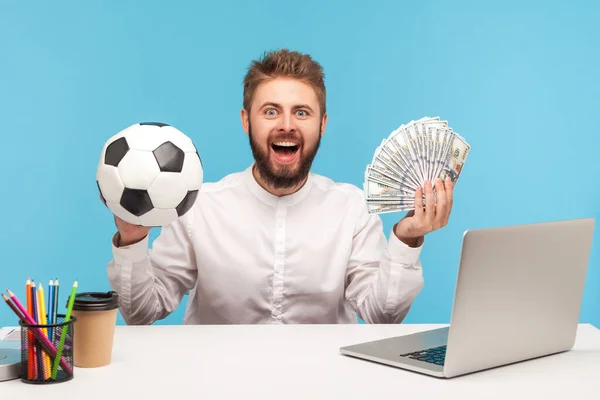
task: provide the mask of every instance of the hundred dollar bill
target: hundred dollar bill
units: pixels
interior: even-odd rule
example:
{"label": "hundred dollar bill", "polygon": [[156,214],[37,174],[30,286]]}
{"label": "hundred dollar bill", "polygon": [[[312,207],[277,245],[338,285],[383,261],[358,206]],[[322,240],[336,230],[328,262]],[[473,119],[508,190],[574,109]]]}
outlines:
{"label": "hundred dollar bill", "polygon": [[399,175],[402,175],[406,169],[406,167],[402,161],[402,160],[394,158],[389,150],[389,146],[387,143],[387,139],[383,139],[379,146],[377,147],[377,151],[376,156],[384,160],[384,161],[398,172]]}
{"label": "hundred dollar bill", "polygon": [[429,149],[426,136],[419,128],[424,121],[413,124],[415,125],[411,128],[414,130],[414,134],[417,139],[417,143],[419,147],[419,160],[423,173],[423,178],[424,180],[428,179],[429,171],[429,160],[430,158],[428,153]]}
{"label": "hundred dollar bill", "polygon": [[382,146],[377,146],[371,165],[375,169],[383,174],[395,179],[402,183],[404,183],[415,190],[417,186],[410,182],[410,173],[395,162],[389,154],[385,150]]}
{"label": "hundred dollar bill", "polygon": [[396,169],[390,166],[383,160],[376,156],[375,156],[369,165],[371,169],[376,171],[383,175],[387,176],[388,178],[396,180],[400,183],[404,178],[398,173]]}
{"label": "hundred dollar bill", "polygon": [[421,152],[419,144],[412,125],[407,125],[402,129],[400,133],[408,146],[408,148],[412,164],[414,165],[415,174],[418,180],[420,185],[423,185],[425,178],[424,170],[422,165],[420,156]]}
{"label": "hundred dollar bill", "polygon": [[447,121],[441,121],[438,116],[420,122],[416,124],[416,129],[419,135],[424,138],[425,148],[425,164],[426,174],[425,178],[432,181],[435,177],[434,173],[437,153],[436,152],[436,144],[438,143],[434,137],[434,132],[431,128],[447,128],[448,124]]}
{"label": "hundred dollar bill", "polygon": [[443,180],[449,176],[453,184],[456,184],[465,163],[471,147],[464,138],[457,134],[454,134],[452,140],[449,153],[443,170],[439,177]]}
{"label": "hundred dollar bill", "polygon": [[431,179],[435,179],[439,164],[440,164],[440,160],[443,143],[443,133],[442,129],[438,129],[430,126],[431,127],[427,127],[428,135],[432,137],[433,143],[433,149],[431,161],[431,174],[430,172]]}
{"label": "hundred dollar bill", "polygon": [[409,142],[404,132],[404,126],[401,126],[393,132],[388,139],[388,142],[392,142],[394,148],[397,149],[399,155],[401,155],[404,161],[410,176],[414,182],[416,186],[421,186],[422,184],[420,176],[420,169],[418,165],[418,161],[414,144]]}
{"label": "hundred dollar bill", "polygon": [[367,203],[367,209],[369,214],[378,214],[395,212],[408,211],[414,209],[414,201],[412,205],[400,203],[384,204],[386,203]]}
{"label": "hundred dollar bill", "polygon": [[413,140],[417,150],[417,158],[421,173],[421,183],[423,183],[426,178],[427,173],[425,163],[425,154],[426,152],[424,146],[423,139],[419,133],[417,129],[417,125],[421,120],[414,122],[406,127],[405,130],[406,134]]}
{"label": "hundred dollar bill", "polygon": [[398,174],[402,175],[405,181],[408,181],[412,183],[412,187],[416,189],[420,185],[416,176],[414,172],[414,168],[410,160],[410,155],[404,153],[404,151],[397,148],[393,140],[385,139],[383,140],[381,145],[382,151],[390,158],[395,162],[399,169]]}
{"label": "hundred dollar bill", "polygon": [[387,199],[396,201],[405,199],[414,201],[414,190],[412,193],[407,191],[406,188],[396,188],[382,184],[378,182],[368,179],[363,185],[364,190],[365,194],[367,200],[385,200]]}
{"label": "hundred dollar bill", "polygon": [[382,173],[376,169],[371,166],[371,164],[368,164],[365,169],[365,182],[368,178],[376,181],[393,187],[400,188],[401,184],[400,178],[390,177]]}
{"label": "hundred dollar bill", "polygon": [[409,169],[410,165],[409,157],[406,157],[400,150],[396,148],[395,144],[389,138],[385,138],[387,139],[383,139],[380,145],[380,148],[387,153],[390,158],[400,167],[404,170]]}
{"label": "hundred dollar bill", "polygon": [[436,128],[438,132],[436,134],[440,135],[440,140],[441,146],[438,154],[435,159],[435,164],[433,176],[433,179],[439,177],[447,163],[448,158],[450,154],[451,149],[453,140],[455,133],[451,129],[447,128]]}
{"label": "hundred dollar bill", "polygon": [[370,180],[397,189],[401,189],[408,193],[414,193],[416,190],[408,186],[402,181],[396,180],[398,179],[388,177],[388,176],[383,174],[378,171],[371,168],[368,164],[365,171],[364,183]]}
{"label": "hundred dollar bill", "polygon": [[417,138],[417,142],[420,147],[420,154],[419,158],[423,171],[423,178],[427,180],[429,172],[428,167],[428,158],[429,160],[428,151],[428,147],[426,139],[426,135],[424,135],[420,132],[418,124],[415,124],[413,128]]}

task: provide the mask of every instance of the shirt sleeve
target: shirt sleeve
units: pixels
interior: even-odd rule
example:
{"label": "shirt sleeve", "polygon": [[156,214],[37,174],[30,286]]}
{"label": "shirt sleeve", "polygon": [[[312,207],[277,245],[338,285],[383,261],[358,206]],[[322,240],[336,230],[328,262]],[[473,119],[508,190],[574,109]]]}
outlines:
{"label": "shirt sleeve", "polygon": [[112,248],[113,258],[107,265],[108,276],[111,287],[119,294],[120,302],[120,310],[126,323],[130,325],[147,325],[166,317],[178,307],[185,293],[193,288],[197,278],[197,270],[194,253],[190,238],[190,212],[171,224],[161,228],[161,232],[150,249],[148,236],[141,241],[127,246],[117,247],[118,232],[113,239]]}
{"label": "shirt sleeve", "polygon": [[361,198],[356,226],[352,240],[353,244],[346,275],[345,295],[359,317],[368,323],[399,323],[404,320],[414,300],[421,290],[424,283],[421,264],[419,258],[423,243],[419,243],[419,247],[410,247],[398,239],[392,230],[388,241],[385,236],[381,219],[378,214],[369,214]]}

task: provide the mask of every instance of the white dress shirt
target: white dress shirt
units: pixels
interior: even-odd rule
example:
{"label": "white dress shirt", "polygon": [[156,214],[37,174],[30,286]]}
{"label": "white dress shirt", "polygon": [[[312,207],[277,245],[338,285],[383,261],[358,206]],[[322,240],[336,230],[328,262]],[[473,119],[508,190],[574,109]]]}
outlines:
{"label": "white dress shirt", "polygon": [[251,166],[245,170],[231,174],[214,183],[205,182],[193,208],[177,221],[163,228],[149,250],[148,238],[129,246],[117,247],[113,238],[113,258],[107,267],[110,284],[120,295],[120,310],[127,324],[150,324],[165,317],[177,308],[187,291],[189,295],[184,324],[325,323],[357,323],[356,314],[368,323],[399,323],[404,319],[413,301],[424,285],[419,257],[422,246],[412,248],[399,241],[392,231],[389,242],[383,233],[381,217],[367,213],[363,191],[353,185],[335,182],[323,176],[311,173],[305,185],[293,195],[278,197],[267,192],[254,180]]}

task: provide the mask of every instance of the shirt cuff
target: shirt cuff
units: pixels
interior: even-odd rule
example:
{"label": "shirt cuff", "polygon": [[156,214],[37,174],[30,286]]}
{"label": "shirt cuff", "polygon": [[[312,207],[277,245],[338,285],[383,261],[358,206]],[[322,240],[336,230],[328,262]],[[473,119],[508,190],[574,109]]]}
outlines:
{"label": "shirt cuff", "polygon": [[412,265],[416,264],[418,260],[423,247],[424,239],[421,239],[417,247],[411,247],[406,244],[399,239],[395,234],[393,228],[392,229],[388,243],[388,252],[392,260],[404,264]]}
{"label": "shirt cuff", "polygon": [[134,263],[141,261],[148,256],[148,235],[138,242],[125,246],[117,247],[119,236],[118,232],[112,237],[112,250],[114,259],[117,263],[121,264],[125,261],[130,261]]}

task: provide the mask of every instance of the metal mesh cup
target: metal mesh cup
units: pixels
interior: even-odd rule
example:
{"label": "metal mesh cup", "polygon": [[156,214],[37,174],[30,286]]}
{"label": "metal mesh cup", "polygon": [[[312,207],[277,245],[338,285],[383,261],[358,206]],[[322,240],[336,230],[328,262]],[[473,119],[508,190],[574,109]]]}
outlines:
{"label": "metal mesh cup", "polygon": [[21,381],[34,384],[44,384],[64,382],[73,379],[74,326],[77,318],[73,317],[65,323],[65,315],[59,314],[55,324],[27,324],[20,320],[21,332]]}

